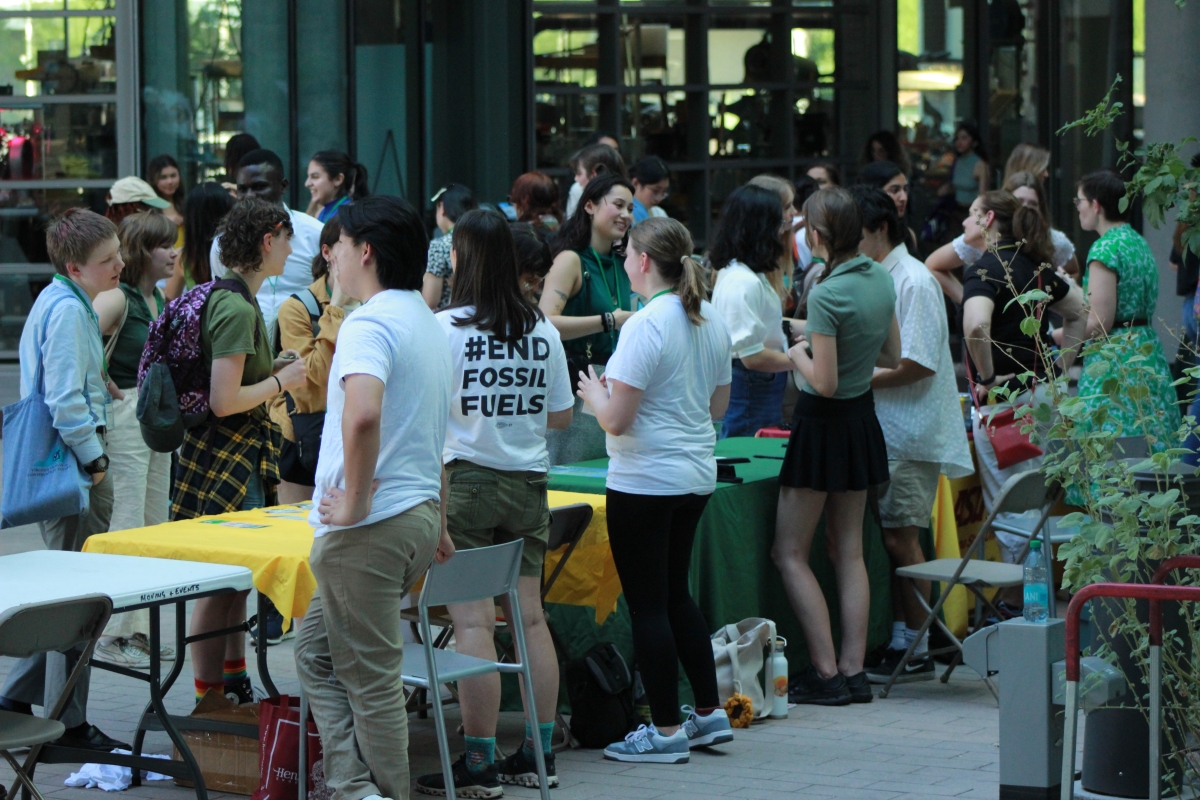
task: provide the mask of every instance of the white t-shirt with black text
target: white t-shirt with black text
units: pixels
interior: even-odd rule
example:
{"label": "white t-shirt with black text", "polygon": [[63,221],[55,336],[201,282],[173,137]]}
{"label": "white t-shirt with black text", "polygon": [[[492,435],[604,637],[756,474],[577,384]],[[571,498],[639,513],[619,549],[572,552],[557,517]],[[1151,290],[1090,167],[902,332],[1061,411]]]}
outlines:
{"label": "white t-shirt with black text", "polygon": [[375,474],[379,483],[368,516],[353,528],[393,517],[440,495],[443,447],[452,387],[451,357],[446,337],[418,291],[386,289],[347,315],[340,329],[329,380],[327,406],[315,482],[314,507],[308,518],[317,538],[342,527],[321,524],[316,506],[331,487],[345,489],[342,419],[345,400],[344,378],[362,373],[376,377],[384,384],[381,414],[380,445]]}
{"label": "white t-shirt with black text", "polygon": [[558,332],[546,318],[538,321],[532,332],[511,344],[472,325],[456,326],[453,321],[471,316],[473,306],[445,310],[435,315],[450,343],[454,384],[443,455],[444,464],[459,459],[496,470],[548,472],[550,462],[546,444],[547,412],[572,409],[574,402],[564,349]]}
{"label": "white t-shirt with black text", "polygon": [[654,496],[713,493],[717,472],[714,451],[716,436],[710,411],[710,399],[717,386],[731,383],[731,338],[723,318],[707,300],[700,305],[705,322],[698,326],[690,322],[677,295],[671,294],[653,298],[647,306],[630,317],[623,326],[617,346],[606,367],[605,377],[644,391],[632,428],[623,436],[607,435],[607,450],[610,457],[606,487],[622,492]]}

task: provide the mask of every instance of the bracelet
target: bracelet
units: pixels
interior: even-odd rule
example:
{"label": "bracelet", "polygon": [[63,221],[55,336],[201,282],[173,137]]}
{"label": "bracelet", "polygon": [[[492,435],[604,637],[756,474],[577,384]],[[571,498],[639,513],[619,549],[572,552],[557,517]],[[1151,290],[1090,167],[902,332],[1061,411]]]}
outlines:
{"label": "bracelet", "polygon": [[995,379],[995,373],[987,379],[983,379],[982,376],[977,382],[982,385],[987,385],[993,383]]}
{"label": "bracelet", "polygon": [[615,316],[612,312],[606,312],[605,316],[606,316],[608,323],[608,330],[611,331],[616,329]]}
{"label": "bracelet", "polygon": [[281,383],[277,375],[270,376],[275,379],[277,383],[278,390],[277,394],[283,392]]}
{"label": "bracelet", "polygon": [[611,331],[613,326],[613,320],[611,314],[607,312],[604,312],[600,315],[601,319],[602,331],[606,333]]}

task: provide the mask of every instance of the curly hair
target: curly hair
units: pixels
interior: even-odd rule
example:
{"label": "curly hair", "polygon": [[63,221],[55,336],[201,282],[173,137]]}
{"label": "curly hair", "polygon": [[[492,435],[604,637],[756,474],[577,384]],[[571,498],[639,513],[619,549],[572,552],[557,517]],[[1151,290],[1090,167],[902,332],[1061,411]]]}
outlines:
{"label": "curly hair", "polygon": [[285,231],[290,239],[294,231],[287,209],[253,196],[237,202],[221,224],[218,250],[221,263],[228,268],[236,268],[245,271],[258,271],[262,264],[262,242],[265,235]]}
{"label": "curly hair", "polygon": [[779,234],[782,226],[782,210],[779,195],[773,191],[750,183],[735,189],[727,198],[717,223],[708,254],[712,267],[717,270],[723,269],[735,259],[756,273],[768,273],[779,268],[779,260],[785,251]]}

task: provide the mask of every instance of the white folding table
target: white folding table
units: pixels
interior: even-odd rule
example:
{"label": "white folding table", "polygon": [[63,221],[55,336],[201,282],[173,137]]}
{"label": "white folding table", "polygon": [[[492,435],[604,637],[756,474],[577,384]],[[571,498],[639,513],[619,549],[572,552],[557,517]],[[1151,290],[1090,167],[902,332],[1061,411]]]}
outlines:
{"label": "white folding table", "polygon": [[[112,599],[114,613],[150,607],[150,669],[143,672],[93,661],[92,666],[149,682],[150,698],[140,720],[131,756],[50,745],[31,752],[30,760],[39,763],[103,763],[131,767],[135,784],[140,784],[140,770],[145,769],[193,781],[198,800],[208,800],[201,772],[180,730],[231,730],[229,724],[168,715],[162,699],[181,672],[187,642],[224,634],[223,630],[190,639],[185,635],[185,605],[188,600],[253,588],[251,571],[244,567],[143,557],[55,551],[34,551],[0,557],[0,611],[24,604],[66,599],[91,594],[105,594]],[[162,680],[159,654],[161,639],[158,608],[168,604],[176,605],[176,663],[166,681]],[[139,755],[147,730],[162,730],[168,735],[181,756],[181,761],[153,759]],[[230,731],[257,737],[257,728],[252,731]],[[12,799],[17,789],[15,785],[8,796]]]}

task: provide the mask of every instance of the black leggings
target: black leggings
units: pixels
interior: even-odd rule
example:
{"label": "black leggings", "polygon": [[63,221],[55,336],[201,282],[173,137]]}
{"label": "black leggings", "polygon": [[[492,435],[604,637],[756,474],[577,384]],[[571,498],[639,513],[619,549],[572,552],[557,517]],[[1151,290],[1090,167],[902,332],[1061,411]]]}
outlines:
{"label": "black leggings", "polygon": [[697,708],[719,706],[718,691],[708,623],[690,595],[688,579],[694,535],[710,495],[646,496],[607,489],[607,517],[610,545],[632,621],[632,631],[638,667],[656,727],[679,725],[678,667],[681,663],[693,689]]}

